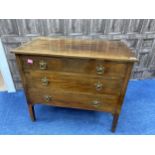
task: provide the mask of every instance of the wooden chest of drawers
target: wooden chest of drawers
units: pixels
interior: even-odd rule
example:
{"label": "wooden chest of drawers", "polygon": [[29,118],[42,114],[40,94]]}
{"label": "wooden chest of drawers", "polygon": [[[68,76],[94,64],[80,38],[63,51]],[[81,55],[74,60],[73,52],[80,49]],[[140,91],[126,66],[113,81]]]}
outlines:
{"label": "wooden chest of drawers", "polygon": [[17,48],[12,50],[16,55],[17,64],[19,69],[28,104],[30,115],[32,120],[35,121],[34,106],[37,103],[46,104],[56,106],[76,108],[109,112],[113,114],[112,131],[115,131],[123,100],[133,64],[137,60],[131,50],[124,44],[120,42],[115,42],[95,40],[80,40],[45,38],[41,37],[34,40]]}

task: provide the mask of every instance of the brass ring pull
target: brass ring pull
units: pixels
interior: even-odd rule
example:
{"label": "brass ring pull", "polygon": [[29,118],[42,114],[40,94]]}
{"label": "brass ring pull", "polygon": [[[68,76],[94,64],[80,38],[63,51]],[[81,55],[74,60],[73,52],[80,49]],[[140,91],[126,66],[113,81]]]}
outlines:
{"label": "brass ring pull", "polygon": [[96,70],[98,75],[102,75],[104,72],[105,68],[102,66],[100,65],[96,67]]}
{"label": "brass ring pull", "polygon": [[45,95],[44,98],[46,102],[48,102],[52,100],[52,97],[48,95]]}
{"label": "brass ring pull", "polygon": [[102,90],[103,86],[103,84],[102,83],[98,81],[95,85],[96,87],[97,92],[98,91]]}
{"label": "brass ring pull", "polygon": [[39,62],[40,68],[41,70],[45,70],[47,67],[47,63],[46,62],[42,60],[42,61]]}
{"label": "brass ring pull", "polygon": [[95,100],[91,102],[91,106],[92,105],[97,108],[101,105],[100,101],[96,100]]}
{"label": "brass ring pull", "polygon": [[48,77],[45,77],[41,79],[42,85],[47,86],[49,82],[47,78]]}

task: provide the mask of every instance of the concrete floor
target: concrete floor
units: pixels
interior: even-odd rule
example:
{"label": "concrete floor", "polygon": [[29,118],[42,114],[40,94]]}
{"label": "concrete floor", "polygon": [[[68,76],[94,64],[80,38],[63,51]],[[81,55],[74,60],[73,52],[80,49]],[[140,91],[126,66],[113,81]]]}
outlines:
{"label": "concrete floor", "polygon": [[0,91],[5,91],[6,89],[5,83],[4,82],[1,72],[0,73]]}

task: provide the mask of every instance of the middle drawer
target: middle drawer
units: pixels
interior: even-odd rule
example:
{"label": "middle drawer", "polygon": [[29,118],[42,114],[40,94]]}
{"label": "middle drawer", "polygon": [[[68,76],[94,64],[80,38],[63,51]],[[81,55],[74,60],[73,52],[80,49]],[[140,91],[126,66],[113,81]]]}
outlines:
{"label": "middle drawer", "polygon": [[110,79],[103,77],[92,76],[86,75],[88,76],[83,76],[82,74],[72,73],[52,72],[44,71],[46,72],[36,71],[30,71],[25,73],[26,81],[28,89],[29,88],[34,87],[40,89],[47,89],[50,91],[55,91],[61,90],[71,92],[78,92],[83,93],[81,92],[88,93],[86,92],[91,93],[104,94],[102,93],[111,94],[115,94],[120,95],[121,86],[122,82],[122,79]]}

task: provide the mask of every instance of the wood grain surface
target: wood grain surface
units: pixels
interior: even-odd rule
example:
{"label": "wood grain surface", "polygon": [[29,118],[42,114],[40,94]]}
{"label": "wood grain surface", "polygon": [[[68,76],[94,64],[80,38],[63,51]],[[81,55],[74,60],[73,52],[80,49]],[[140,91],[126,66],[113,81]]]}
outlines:
{"label": "wood grain surface", "polygon": [[68,39],[60,39],[50,38],[44,37],[46,38],[41,37],[34,40],[29,43],[15,49],[12,49],[12,52],[20,54],[37,55],[55,56],[66,57],[85,58],[102,59],[107,60],[111,60],[120,61],[118,60],[136,62],[137,60],[132,52],[125,44],[121,42],[110,41],[106,41],[94,40],[96,41],[88,40]]}
{"label": "wood grain surface", "polygon": [[[123,80],[124,79],[110,79],[102,77],[90,76],[86,75],[69,73],[55,72],[49,72],[47,71],[43,73],[44,72],[38,71],[29,71],[31,72],[26,72],[25,75],[27,82],[27,87],[30,88],[34,87],[39,90],[45,90],[52,91],[52,92],[60,90],[74,92],[78,92],[80,93],[85,92],[89,92],[93,94],[91,95],[100,94],[104,94],[102,93],[111,94],[115,94],[120,95],[121,88]],[[45,77],[48,81],[47,85],[44,85],[44,83],[42,81]],[[98,89],[97,85],[102,85]]]}
{"label": "wood grain surface", "polygon": [[[127,66],[127,63],[122,62],[106,61],[95,59],[78,59],[65,57],[61,58],[57,57],[37,56],[27,55],[21,55],[21,61],[23,68],[24,71],[31,70],[35,71],[36,70],[40,70],[40,66],[39,63],[43,61],[44,62],[46,63],[46,67],[45,70],[57,72],[59,72],[78,73],[85,74],[102,76],[106,77],[111,78],[123,77],[125,74]],[[97,67],[99,66],[104,67],[104,71],[103,74],[99,75],[97,72]],[[33,61],[33,64],[27,62],[29,60]]]}
{"label": "wood grain surface", "polygon": [[[118,99],[118,96],[108,95],[95,95],[87,93],[75,93],[71,92],[51,91],[45,90],[47,91],[37,91],[37,89],[31,88],[28,92],[28,99],[31,100],[32,104],[37,104],[35,103],[41,104],[45,103],[44,104],[57,106],[75,108],[86,109],[90,110],[103,111],[110,112],[114,112],[117,99]],[[49,96],[51,97],[50,101],[46,101],[45,98],[45,96]],[[98,105],[94,105],[93,103],[94,101],[98,101],[99,102]]]}

